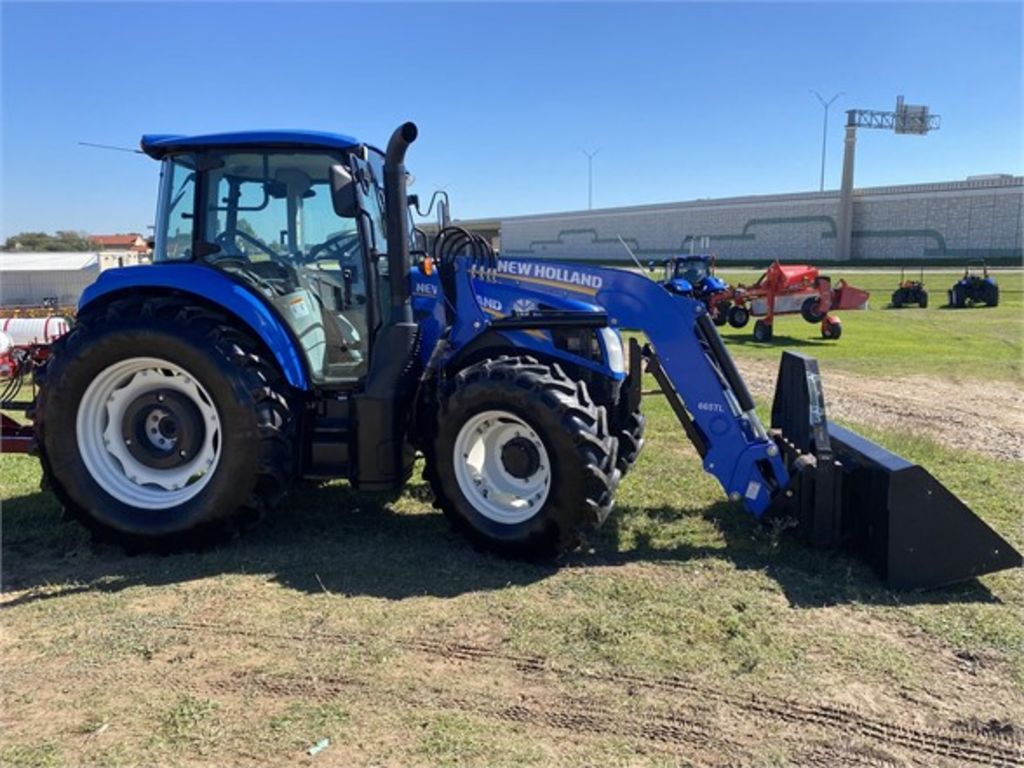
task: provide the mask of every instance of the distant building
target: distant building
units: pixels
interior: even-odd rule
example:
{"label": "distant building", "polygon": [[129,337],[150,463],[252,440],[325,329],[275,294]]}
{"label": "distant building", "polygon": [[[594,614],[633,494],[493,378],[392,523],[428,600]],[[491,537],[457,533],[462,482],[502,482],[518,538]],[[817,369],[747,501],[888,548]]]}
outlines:
{"label": "distant building", "polygon": [[115,251],[126,251],[144,254],[148,252],[149,248],[144,237],[137,233],[126,233],[124,234],[96,235],[90,235],[90,239],[96,244],[100,252]]}
{"label": "distant building", "polygon": [[[707,236],[719,263],[763,264],[773,259],[824,264],[836,260],[838,191],[809,192],[712,199],[470,220],[454,220],[454,224],[480,234],[499,246],[502,254],[511,257],[632,263],[620,237],[642,261],[659,260],[688,251],[692,237]],[[986,174],[959,181],[855,189],[851,262],[866,264],[905,263],[958,264],[982,258],[992,263],[1020,265],[1024,260],[1024,177],[1007,174]],[[437,227],[424,226],[429,235]]]}
{"label": "distant building", "polygon": [[20,252],[0,252],[0,307],[7,309],[38,306],[51,302],[59,306],[75,306],[83,290],[96,279],[100,271],[100,254],[85,252]]}
{"label": "distant building", "polygon": [[101,251],[97,254],[101,270],[147,264],[151,263],[151,255],[147,252],[125,251]]}

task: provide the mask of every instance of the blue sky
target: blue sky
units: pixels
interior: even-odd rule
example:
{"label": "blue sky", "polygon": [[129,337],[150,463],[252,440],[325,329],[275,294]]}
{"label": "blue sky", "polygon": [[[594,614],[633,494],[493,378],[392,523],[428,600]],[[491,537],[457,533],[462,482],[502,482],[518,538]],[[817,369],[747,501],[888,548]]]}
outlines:
{"label": "blue sky", "polygon": [[2,235],[28,230],[142,231],[153,219],[157,165],[143,156],[78,147],[78,140],[135,146],[142,132],[198,132],[263,127],[336,129],[382,146],[396,124],[413,118],[422,132],[408,159],[420,195],[442,186],[450,192],[457,218],[586,208],[586,149],[602,148],[594,162],[594,207],[818,188],[822,109],[807,89],[846,93],[833,108],[829,131],[826,188],[839,185],[843,109],[891,109],[897,93],[942,115],[942,130],[924,138],[861,130],[858,143],[857,186],[948,180],[985,172],[1023,173],[1021,4],[936,3],[780,4],[304,4],[2,3]]}

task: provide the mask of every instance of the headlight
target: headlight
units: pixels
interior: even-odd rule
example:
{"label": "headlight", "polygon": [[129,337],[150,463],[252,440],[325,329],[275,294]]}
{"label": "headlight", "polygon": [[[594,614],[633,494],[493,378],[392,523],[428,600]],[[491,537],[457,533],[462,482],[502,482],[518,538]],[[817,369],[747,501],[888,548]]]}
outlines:
{"label": "headlight", "polygon": [[599,333],[608,358],[608,365],[613,373],[624,373],[624,352],[621,337],[617,331],[609,327],[605,327],[600,329]]}

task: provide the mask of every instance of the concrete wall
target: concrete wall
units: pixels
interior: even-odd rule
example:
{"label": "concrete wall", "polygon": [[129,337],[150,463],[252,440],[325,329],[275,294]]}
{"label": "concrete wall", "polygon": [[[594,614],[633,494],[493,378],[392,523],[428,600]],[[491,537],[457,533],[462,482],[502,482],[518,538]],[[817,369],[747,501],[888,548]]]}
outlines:
{"label": "concrete wall", "polygon": [[[710,250],[722,261],[762,262],[774,258],[822,263],[835,258],[838,191],[707,200],[501,219],[501,252],[506,255],[563,259],[630,260],[617,238],[620,234],[642,261],[657,260],[688,250],[688,237],[710,235]],[[852,252],[854,261],[874,262],[897,261],[959,262],[976,258],[1019,263],[1024,259],[1022,224],[1024,212],[1024,177],[1007,177],[945,183],[862,189],[855,191]]]}

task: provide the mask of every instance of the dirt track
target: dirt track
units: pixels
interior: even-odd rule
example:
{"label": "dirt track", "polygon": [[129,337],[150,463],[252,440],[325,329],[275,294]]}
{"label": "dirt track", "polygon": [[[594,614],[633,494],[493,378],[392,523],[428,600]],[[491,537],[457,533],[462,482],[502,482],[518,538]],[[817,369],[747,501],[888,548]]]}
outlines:
{"label": "dirt track", "polygon": [[[972,381],[948,381],[922,376],[892,378],[863,376],[831,370],[822,370],[828,415],[833,419],[847,420],[889,430],[899,430],[911,435],[931,438],[949,447],[963,449],[1002,459],[1024,461],[1024,390],[1011,383],[988,383]],[[768,403],[774,391],[777,366],[775,362],[745,359],[737,363],[753,394]]]}
{"label": "dirt track", "polygon": [[[412,639],[400,644],[403,651],[424,657],[417,668],[464,681],[460,695],[444,692],[426,681],[419,694],[424,705],[476,714],[500,721],[567,732],[577,738],[617,735],[696,760],[703,765],[749,764],[757,758],[746,749],[743,738],[772,738],[789,746],[801,765],[1002,766],[1020,765],[1024,755],[1019,738],[965,725],[955,728],[923,728],[911,718],[879,717],[850,707],[723,691],[678,677],[650,678],[624,673],[569,670],[542,659],[480,645]],[[203,683],[208,688],[246,693],[248,700],[262,696],[329,700],[344,697],[368,682],[347,675],[336,678],[299,678],[250,673]],[[360,644],[360,638],[335,634],[303,635],[258,633],[215,623],[189,623],[175,628],[225,639],[251,639],[262,644]],[[473,691],[468,676],[480,665],[493,680],[510,675],[515,678],[511,696],[495,696],[495,690]],[[629,692],[631,704],[612,704],[606,695],[613,690]],[[589,683],[587,693],[578,689],[581,679]],[[568,690],[561,690],[572,679],[578,682]]]}

